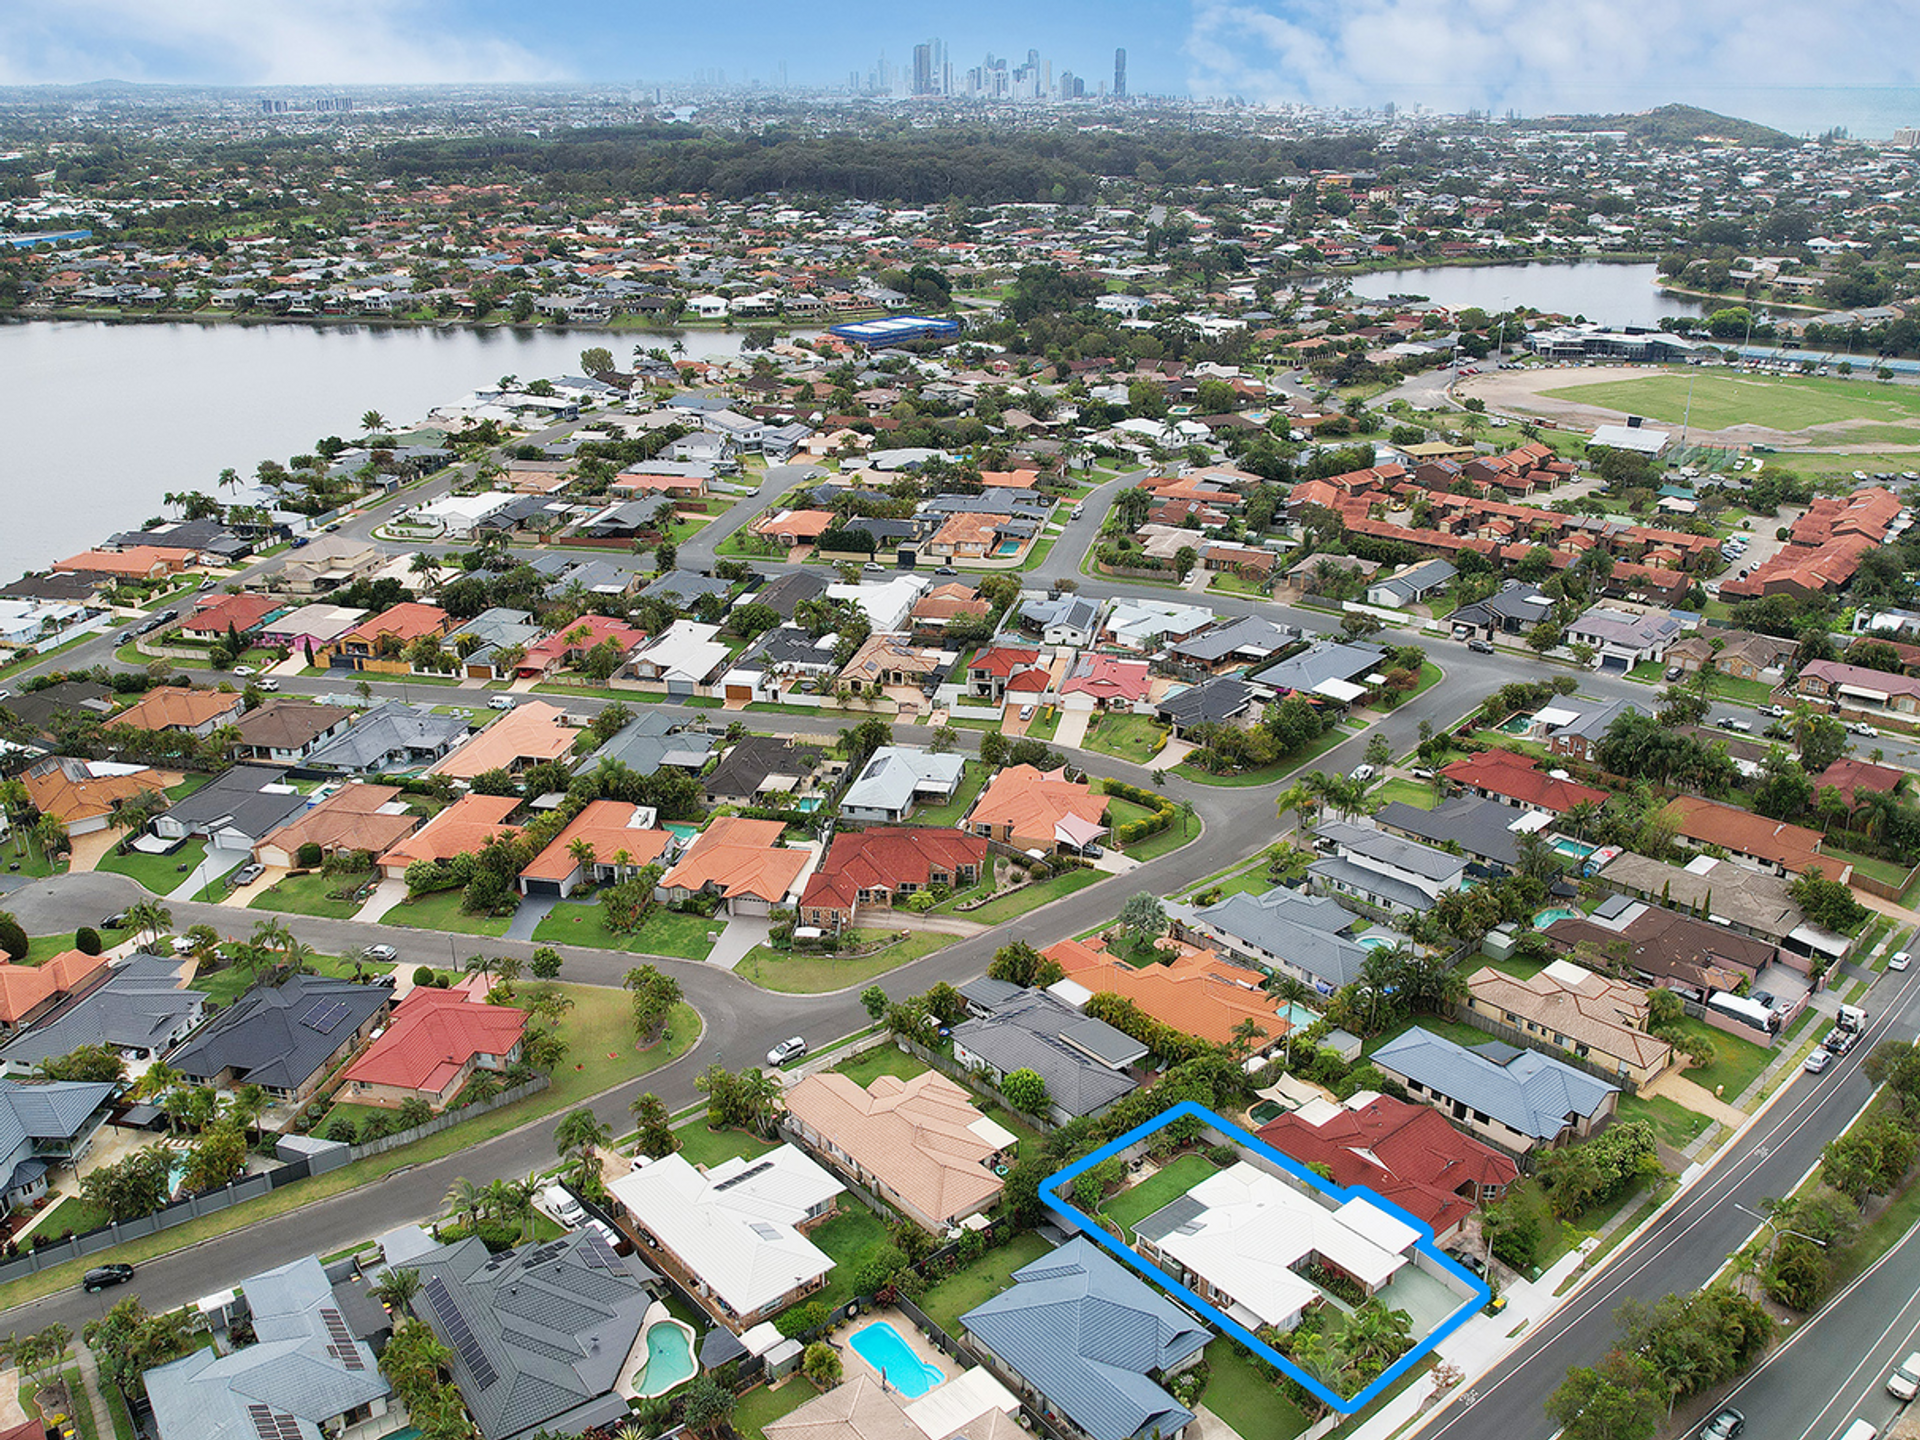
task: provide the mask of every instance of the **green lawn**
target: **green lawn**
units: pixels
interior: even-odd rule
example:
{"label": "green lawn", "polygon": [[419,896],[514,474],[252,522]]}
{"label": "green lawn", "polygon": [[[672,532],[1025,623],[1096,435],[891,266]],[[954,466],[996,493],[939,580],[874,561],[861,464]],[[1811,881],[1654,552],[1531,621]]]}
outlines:
{"label": "green lawn", "polygon": [[1704,1036],[1713,1046],[1715,1061],[1704,1067],[1689,1067],[1684,1072],[1685,1078],[1721,1095],[1729,1103],[1734,1103],[1771,1060],[1774,1051],[1687,1016],[1675,1023],[1688,1033]]}
{"label": "green lawn", "polygon": [[724,917],[716,916],[711,919],[657,907],[634,934],[620,934],[607,929],[604,910],[598,903],[565,901],[558,904],[535,928],[533,939],[540,944],[566,944],[644,954],[704,961],[713,947],[708,932],[718,933],[726,924]]}
{"label": "green lawn", "polygon": [[1230,1339],[1218,1336],[1205,1348],[1204,1357],[1211,1374],[1201,1402],[1245,1440],[1292,1440],[1309,1426],[1309,1419],[1273,1385],[1270,1370],[1263,1370]]}
{"label": "green lawn", "polygon": [[1702,1133],[1710,1122],[1708,1118],[1687,1109],[1668,1097],[1660,1095],[1622,1096],[1618,1103],[1617,1115],[1621,1121],[1644,1120],[1650,1123],[1661,1140],[1673,1149],[1681,1149]]}
{"label": "green lawn", "polygon": [[1214,574],[1209,580],[1207,588],[1211,591],[1264,599],[1270,594],[1267,588],[1233,573],[1224,571]]}
{"label": "green lawn", "polygon": [[[36,878],[45,877],[55,873],[56,865],[39,844],[22,830],[16,830],[13,845],[0,852],[0,861],[4,861],[4,870],[10,874]],[[20,842],[23,838],[25,842],[23,849]]]}
{"label": "green lawn", "polygon": [[1131,1242],[1135,1225],[1186,1193],[1214,1173],[1216,1169],[1210,1161],[1198,1154],[1186,1154],[1160,1169],[1143,1181],[1118,1193],[1101,1206],[1099,1213],[1119,1223]]}
{"label": "green lawn", "polygon": [[1371,790],[1371,796],[1384,804],[1397,801],[1422,810],[1432,810],[1436,802],[1431,786],[1409,779],[1391,778]]}
{"label": "green lawn", "polygon": [[1878,384],[1869,380],[1698,373],[1677,373],[1554,390],[1555,397],[1679,424],[1684,420],[1697,429],[1719,429],[1750,422],[1785,431],[1802,431],[1814,426],[1852,420],[1895,423],[1920,419],[1920,394],[1907,387]]}
{"label": "green lawn", "polygon": [[497,938],[504,935],[511,921],[511,916],[478,915],[465,913],[461,908],[462,894],[461,889],[453,889],[402,902],[382,916],[382,925]]}
{"label": "green lawn", "polygon": [[[306,1204],[383,1180],[395,1172],[440,1159],[567,1109],[658,1069],[685,1054],[701,1034],[700,1016],[689,1004],[676,1004],[660,1041],[644,1052],[634,1047],[628,998],[616,988],[564,985],[559,986],[576,1004],[560,1021],[559,1032],[569,1052],[545,1090],[416,1142],[275,1191],[267,1196],[113,1248],[112,1259],[132,1263],[149,1260],[293,1211]],[[82,1270],[96,1261],[90,1257],[59,1265],[0,1287],[0,1309],[77,1286]]]}
{"label": "green lawn", "polygon": [[764,944],[753,947],[736,967],[735,974],[764,989],[788,994],[818,994],[862,984],[955,942],[956,936],[938,932],[913,931],[903,940],[865,957],[849,958],[823,954],[784,954]]}
{"label": "green lawn", "polygon": [[1175,774],[1198,783],[1216,786],[1243,788],[1277,783],[1295,771],[1303,768],[1323,754],[1350,739],[1353,733],[1337,725],[1315,742],[1265,767],[1233,774],[1215,775],[1186,761],[1172,767]]}
{"label": "green lawn", "polygon": [[1499,961],[1481,953],[1458,967],[1462,976],[1469,975],[1480,966],[1488,966],[1519,979],[1530,979],[1547,967],[1548,961],[1526,959],[1516,955]]}
{"label": "green lawn", "polygon": [[967,759],[961,781],[952,800],[942,805],[922,807],[916,810],[911,817],[911,822],[918,825],[952,827],[963,817],[983,786],[986,776],[985,768],[977,759]]}
{"label": "green lawn", "polygon": [[675,1131],[681,1145],[679,1152],[692,1165],[711,1167],[732,1158],[756,1157],[776,1148],[771,1142],[764,1141],[747,1131],[735,1129],[716,1131],[709,1129],[703,1116]]}
{"label": "green lawn", "polygon": [[[38,966],[58,955],[74,948],[74,932],[62,932],[54,935],[29,937],[29,949],[27,955],[12,962],[28,966]],[[112,932],[102,936],[103,944],[113,944]]]}
{"label": "green lawn", "polygon": [[1061,716],[1060,707],[1049,705],[1043,709],[1027,727],[1026,738],[1047,742],[1054,740]]}
{"label": "green lawn", "polygon": [[999,897],[976,909],[964,912],[942,907],[961,918],[988,925],[1000,925],[1024,915],[1048,903],[1109,877],[1099,870],[1076,868],[1046,881],[1030,885],[1012,893]]}
{"label": "green lawn", "polygon": [[1166,727],[1145,715],[1104,713],[1097,716],[1086,732],[1083,748],[1116,757],[1143,766],[1156,754],[1161,742],[1168,732]]}
{"label": "green lawn", "polygon": [[[358,910],[361,903],[350,897],[358,888],[374,878],[372,872],[350,875],[328,876],[316,871],[305,875],[284,877],[249,901],[248,909],[338,919],[350,919]],[[334,898],[334,892],[346,892],[347,898]]]}
{"label": "green lawn", "polygon": [[[256,975],[237,966],[230,965],[216,971],[196,973],[192,988],[208,995],[209,999],[222,1005],[229,1004],[253,984]],[[327,976],[351,979],[355,975],[354,963],[322,952],[309,956],[303,963],[303,968]],[[395,966],[362,962],[361,973],[375,976],[390,973]]]}
{"label": "green lawn", "polygon": [[69,1230],[76,1234],[83,1234],[107,1223],[109,1216],[76,1195],[69,1195],[59,1201],[51,1213],[40,1221],[35,1233],[43,1233],[56,1237]]}
{"label": "green lawn", "polygon": [[1892,886],[1905,886],[1908,882],[1910,872],[1906,867],[1881,859],[1850,853],[1830,845],[1822,846],[1822,858],[1831,858],[1836,868],[1828,874],[1837,873],[1837,866],[1842,863],[1850,863],[1859,873]]}
{"label": "green lawn", "polygon": [[1363,1043],[1363,1055],[1369,1057],[1383,1045],[1412,1029],[1419,1028],[1463,1046],[1486,1044],[1496,1038],[1490,1033],[1461,1022],[1421,1013]]}
{"label": "green lawn", "polygon": [[976,1261],[955,1271],[932,1287],[918,1303],[924,1312],[944,1329],[957,1336],[964,1328],[960,1317],[1011,1286],[1012,1273],[1049,1252],[1051,1247],[1037,1232],[1027,1231],[1015,1235],[1007,1244],[990,1249]]}
{"label": "green lawn", "polygon": [[185,876],[201,863],[205,854],[205,841],[197,837],[188,840],[172,854],[156,856],[134,851],[123,856],[112,850],[98,861],[96,870],[126,875],[157,895],[167,895],[181,884]]}
{"label": "green lawn", "polygon": [[1187,820],[1177,814],[1168,828],[1121,847],[1124,854],[1132,859],[1142,862],[1157,858],[1181,847],[1198,837],[1200,828],[1197,820]]}
{"label": "green lawn", "polygon": [[842,1196],[837,1211],[820,1225],[808,1232],[808,1238],[835,1261],[826,1289],[808,1298],[831,1307],[843,1304],[857,1295],[856,1274],[869,1255],[889,1242],[888,1230],[883,1221],[852,1195]]}
{"label": "green lawn", "polygon": [[745,1440],[764,1440],[763,1428],[785,1416],[819,1394],[813,1385],[797,1373],[789,1376],[776,1390],[761,1384],[738,1399],[731,1421],[732,1428]]}
{"label": "green lawn", "polygon": [[885,1044],[868,1050],[833,1067],[835,1072],[847,1076],[864,1088],[881,1075],[891,1075],[905,1081],[928,1071],[930,1067],[918,1057],[891,1044]]}

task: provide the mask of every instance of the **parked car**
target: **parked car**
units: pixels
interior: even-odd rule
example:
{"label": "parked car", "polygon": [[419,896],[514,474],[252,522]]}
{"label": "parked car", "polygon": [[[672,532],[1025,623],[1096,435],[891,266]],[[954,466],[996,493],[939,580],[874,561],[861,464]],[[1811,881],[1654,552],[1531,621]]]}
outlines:
{"label": "parked car", "polygon": [[1699,1431],[1701,1440],[1732,1440],[1743,1431],[1745,1424],[1744,1414],[1734,1407],[1727,1406],[1718,1411]]}
{"label": "parked car", "polygon": [[1848,733],[1869,738],[1875,738],[1879,737],[1879,731],[1874,726],[1861,722],[1852,722],[1847,727]]}
{"label": "parked car", "polygon": [[1778,704],[1774,704],[1767,707],[1763,713],[1773,718],[1785,718],[1789,713],[1785,707]]}
{"label": "parked car", "polygon": [[397,950],[390,944],[381,943],[366,947],[363,952],[363,959],[372,963],[390,964],[397,962]]}
{"label": "parked car", "polygon": [[280,681],[276,678],[270,676],[260,679],[257,683],[257,688],[264,692],[277,692],[280,688]]}
{"label": "parked car", "polygon": [[546,1187],[540,1194],[539,1205],[552,1219],[569,1230],[579,1228],[588,1217],[580,1204],[568,1191],[556,1183]]}
{"label": "parked car", "polygon": [[1375,767],[1368,763],[1362,763],[1354,768],[1349,775],[1349,779],[1356,782],[1363,783],[1370,781],[1375,775]]}
{"label": "parked car", "polygon": [[1889,968],[1894,971],[1904,971],[1909,968],[1912,958],[1910,952],[1903,950],[1895,953],[1889,960]]}
{"label": "parked car", "polygon": [[804,1038],[796,1036],[779,1043],[768,1052],[767,1059],[768,1065],[775,1068],[781,1067],[805,1056],[808,1046]]}
{"label": "parked car", "polygon": [[1906,1356],[1895,1369],[1886,1382],[1886,1389],[1893,1397],[1903,1402],[1912,1401],[1920,1391],[1920,1352],[1914,1352]]}
{"label": "parked car", "polygon": [[125,929],[129,923],[128,913],[123,910],[112,914],[103,920],[100,929]]}
{"label": "parked car", "polygon": [[1824,1047],[1815,1049],[1806,1059],[1803,1064],[1803,1069],[1809,1074],[1819,1074],[1827,1068],[1832,1058],[1831,1053]]}
{"label": "parked car", "polygon": [[248,677],[257,674],[255,667],[243,664],[233,666],[233,674],[240,677]]}
{"label": "parked car", "polygon": [[248,863],[235,872],[232,881],[232,886],[236,889],[243,888],[257,881],[264,873],[264,866],[258,863]]}
{"label": "parked car", "polygon": [[1476,638],[1467,641],[1466,648],[1470,651],[1483,654],[1494,654],[1494,646],[1486,640]]}
{"label": "parked car", "polygon": [[83,1289],[88,1293],[95,1293],[103,1289],[125,1283],[134,1278],[135,1266],[124,1263],[112,1263],[87,1270],[83,1278]]}
{"label": "parked car", "polygon": [[490,697],[487,703],[489,708],[498,711],[509,711],[516,707],[517,701],[514,696],[501,694]]}
{"label": "parked car", "polygon": [[1669,665],[1664,672],[1664,678],[1666,682],[1671,683],[1679,680],[1684,672],[1683,667],[1679,665]]}
{"label": "parked car", "polygon": [[959,573],[955,568],[949,565],[944,565],[935,569],[933,573],[939,576],[954,576]]}
{"label": "parked car", "polygon": [[884,567],[876,563],[870,561],[863,564],[862,569],[865,573],[879,574],[884,573]]}

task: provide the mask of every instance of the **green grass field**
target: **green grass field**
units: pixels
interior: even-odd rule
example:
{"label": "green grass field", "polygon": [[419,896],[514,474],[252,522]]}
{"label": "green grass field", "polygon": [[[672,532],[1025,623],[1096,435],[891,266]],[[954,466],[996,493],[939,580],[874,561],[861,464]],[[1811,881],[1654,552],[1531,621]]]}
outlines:
{"label": "green grass field", "polygon": [[[1920,423],[1920,391],[1858,379],[1851,380],[1700,373],[1677,373],[1554,390],[1554,396],[1679,425],[1685,419],[1693,428],[1712,431],[1748,422],[1790,432],[1825,424],[1854,420],[1884,424]],[[1861,436],[1881,444],[1893,438],[1882,431]],[[1920,435],[1902,430],[1901,437],[1920,440]],[[1689,385],[1692,389],[1691,413],[1687,410]]]}

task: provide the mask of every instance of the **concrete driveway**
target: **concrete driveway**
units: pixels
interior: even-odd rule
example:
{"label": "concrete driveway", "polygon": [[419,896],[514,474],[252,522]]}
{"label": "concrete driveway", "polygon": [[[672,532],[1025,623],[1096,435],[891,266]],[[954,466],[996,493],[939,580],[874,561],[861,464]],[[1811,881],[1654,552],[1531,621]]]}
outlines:
{"label": "concrete driveway", "polygon": [[737,917],[726,920],[724,928],[706,960],[706,964],[732,971],[753,947],[767,941],[771,926],[770,920],[764,917]]}

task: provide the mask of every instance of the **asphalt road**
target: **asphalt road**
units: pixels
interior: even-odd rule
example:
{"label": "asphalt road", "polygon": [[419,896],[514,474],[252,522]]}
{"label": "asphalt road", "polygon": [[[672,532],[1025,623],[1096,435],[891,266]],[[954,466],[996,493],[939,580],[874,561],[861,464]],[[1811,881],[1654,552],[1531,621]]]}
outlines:
{"label": "asphalt road", "polygon": [[[1614,1342],[1613,1311],[1628,1298],[1650,1301],[1703,1287],[1755,1230],[1763,1201],[1790,1193],[1817,1159],[1826,1142],[1840,1133],[1871,1096],[1873,1086],[1859,1067],[1866,1054],[1882,1040],[1913,1041],[1920,1018],[1920,970],[1885,975],[1865,1001],[1872,1020],[1862,1042],[1818,1077],[1795,1071],[1764,1117],[1722,1153],[1655,1225],[1611,1259],[1594,1280],[1467,1393],[1421,1433],[1421,1440],[1548,1440],[1555,1429],[1543,1411],[1546,1399],[1571,1366],[1594,1363]],[[1860,1354],[1821,1343],[1812,1355],[1826,1358],[1823,1381],[1802,1378],[1826,1398],[1843,1369],[1831,1357],[1845,1353],[1849,1367]],[[1766,1424],[1756,1428],[1753,1409],[1747,1435],[1783,1436],[1800,1433]],[[1912,1294],[1912,1269],[1894,1266]]]}

